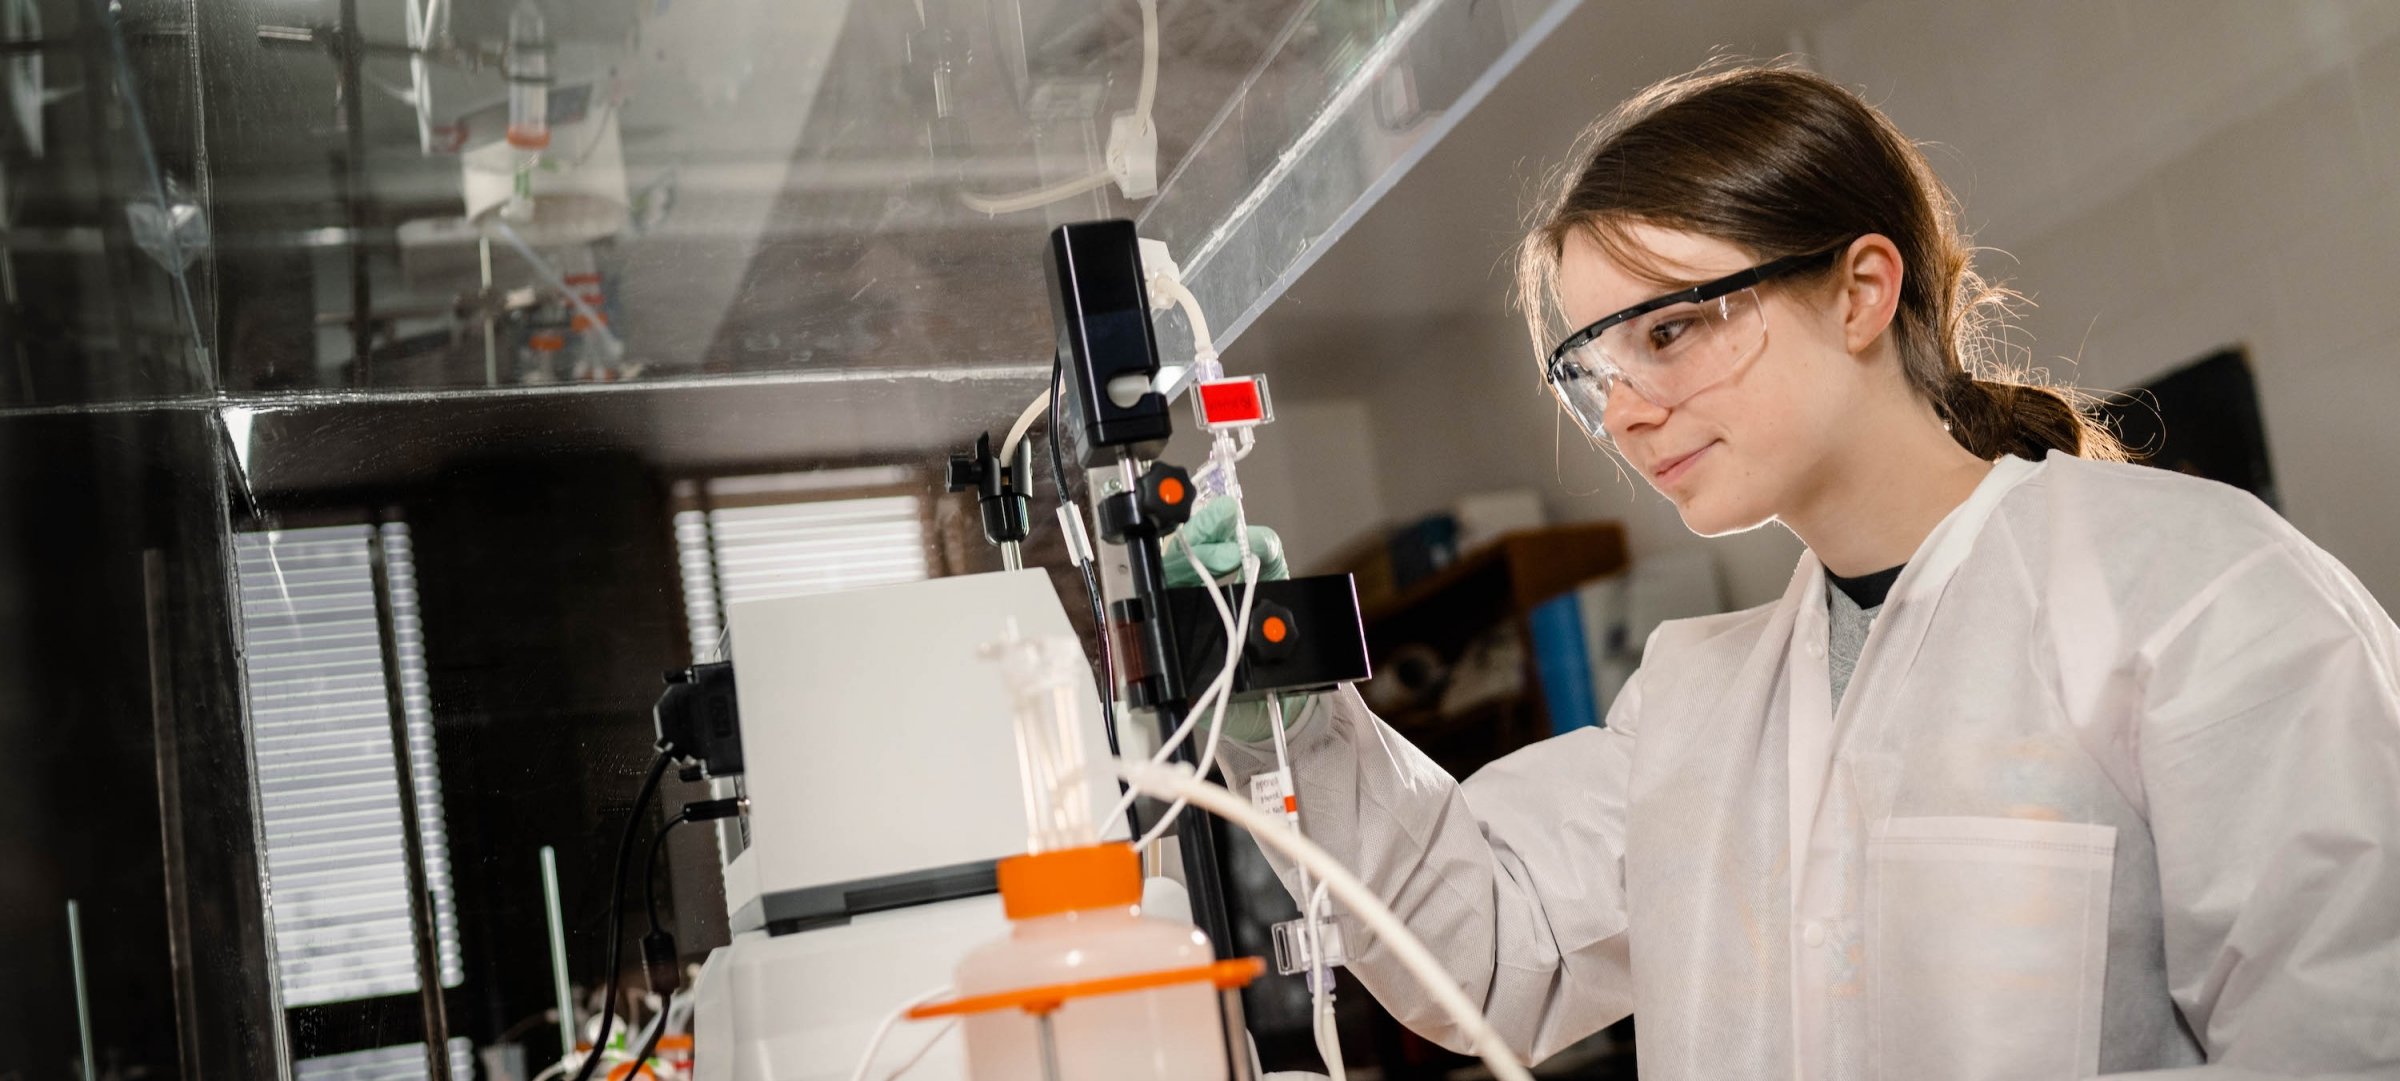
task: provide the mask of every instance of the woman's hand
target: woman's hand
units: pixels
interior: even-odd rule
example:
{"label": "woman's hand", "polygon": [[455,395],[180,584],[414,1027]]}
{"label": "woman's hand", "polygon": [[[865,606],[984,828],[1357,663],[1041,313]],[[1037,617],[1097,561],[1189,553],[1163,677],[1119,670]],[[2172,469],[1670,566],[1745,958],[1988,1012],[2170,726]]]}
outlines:
{"label": "woman's hand", "polygon": [[[1237,584],[1242,559],[1235,521],[1236,502],[1228,499],[1215,499],[1202,506],[1178,533],[1162,540],[1166,583],[1169,587],[1198,586],[1202,580],[1182,551],[1187,542],[1212,577]],[[1254,524],[1248,527],[1249,550],[1259,559],[1261,581],[1283,580],[1290,577],[1280,538],[1273,529]]]}
{"label": "woman's hand", "polygon": [[[1201,507],[1178,533],[1161,540],[1166,583],[1170,588],[1202,585],[1201,575],[1183,549],[1186,542],[1210,575],[1223,583],[1228,607],[1238,611],[1242,549],[1237,535],[1234,500],[1216,499]],[[1263,699],[1230,703],[1224,713],[1224,737],[1249,742],[1264,741],[1273,735],[1268,705]],[[1290,577],[1279,536],[1270,528],[1251,523],[1247,530],[1249,552],[1258,558],[1260,581],[1276,581]],[[1297,722],[1306,695],[1292,694],[1282,696],[1287,725]]]}

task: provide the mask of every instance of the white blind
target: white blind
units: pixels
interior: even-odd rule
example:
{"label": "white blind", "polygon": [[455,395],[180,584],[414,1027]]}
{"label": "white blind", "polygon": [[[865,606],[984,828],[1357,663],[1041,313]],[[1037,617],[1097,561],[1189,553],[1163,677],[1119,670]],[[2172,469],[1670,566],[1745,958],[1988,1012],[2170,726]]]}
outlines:
{"label": "white blind", "polygon": [[434,902],[442,984],[455,987],[463,980],[411,554],[404,525],[381,526],[406,731],[416,791],[402,800],[373,577],[370,525],[242,534],[236,540],[245,658],[269,880],[269,907],[285,1004],[299,1007],[417,991],[402,813],[416,813]]}
{"label": "white blind", "polygon": [[923,499],[912,494],[680,512],[674,522],[694,658],[717,660],[724,616],[719,605],[918,581],[928,577]]}
{"label": "white blind", "polygon": [[[295,1063],[295,1078],[299,1081],[422,1081],[427,1075],[424,1044],[418,1043],[304,1059]],[[462,1081],[475,1077],[472,1043],[465,1036],[451,1039],[447,1046],[451,1076]]]}

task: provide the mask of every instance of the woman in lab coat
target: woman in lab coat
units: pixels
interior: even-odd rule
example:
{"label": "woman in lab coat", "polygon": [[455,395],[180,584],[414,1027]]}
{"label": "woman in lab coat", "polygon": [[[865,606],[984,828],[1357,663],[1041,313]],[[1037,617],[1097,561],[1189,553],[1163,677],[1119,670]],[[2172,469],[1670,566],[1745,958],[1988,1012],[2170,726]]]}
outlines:
{"label": "woman in lab coat", "polygon": [[[1457,783],[1344,690],[1309,703],[1290,740],[1307,833],[1355,868],[1431,947],[1520,1053],[1537,1059],[1636,1013],[1646,1080],[2067,1078],[2195,1066],[2190,1078],[2400,1075],[2400,631],[2346,569],[2246,493],[2134,464],[2060,394],[1987,369],[1984,315],[1995,295],[1973,272],[1951,200],[1911,142],[1852,92],[1805,71],[1719,67],[1663,84],[1628,102],[1590,132],[1525,244],[1525,295],[1549,354],[1542,374],[1565,408],[1709,536],[1781,522],[1809,546],[1780,602],[1660,627],[1605,724],[1540,743]],[[1402,1021],[1455,1047],[1463,1039],[1389,954],[1346,920],[1352,971]],[[1274,768],[1262,717],[1227,721],[1231,780]],[[1191,526],[1215,571],[1238,562],[1215,517]]]}

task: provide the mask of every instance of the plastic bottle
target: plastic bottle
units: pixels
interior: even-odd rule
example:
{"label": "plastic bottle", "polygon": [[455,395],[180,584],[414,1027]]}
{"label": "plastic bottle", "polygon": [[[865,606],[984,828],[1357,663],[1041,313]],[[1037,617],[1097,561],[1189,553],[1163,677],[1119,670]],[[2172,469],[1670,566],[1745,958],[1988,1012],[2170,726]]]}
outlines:
{"label": "plastic bottle", "polygon": [[555,330],[538,330],[529,335],[521,363],[520,382],[542,384],[558,382],[562,374],[563,361],[567,340],[565,335]]}
{"label": "plastic bottle", "polygon": [[509,120],[505,135],[508,144],[528,152],[547,148],[551,140],[547,91],[550,84],[550,44],[544,16],[534,0],[520,0],[509,16],[509,37],[503,65],[507,86]]}
{"label": "plastic bottle", "polygon": [[[968,953],[955,972],[955,991],[961,998],[1207,965],[1215,959],[1204,935],[1191,925],[1144,917],[1138,907],[1142,889],[1138,856],[1129,844],[1111,843],[1010,858],[1000,863],[999,878],[1005,909],[1013,924],[1009,936]],[[1141,991],[1068,999],[1050,1016],[1059,1072],[1054,1081],[1222,1081],[1228,1075],[1216,988],[1208,982],[1187,982]],[[1045,1073],[1038,1020],[1032,1013],[1011,1008],[970,1015],[963,1026],[972,1081],[1052,1081]]]}
{"label": "plastic bottle", "polygon": [[[999,861],[998,885],[1012,928],[1007,937],[970,951],[955,971],[954,992],[962,999],[1044,988],[1062,989],[1043,1015],[1013,1005],[965,1016],[963,1028],[972,1081],[1224,1081],[1227,1066],[1216,984],[1201,979],[1109,994],[1076,995],[1071,986],[1109,978],[1194,970],[1215,961],[1206,937],[1189,923],[1145,917],[1140,908],[1144,888],[1138,855],[1129,843],[1099,843],[1085,771],[1081,697],[1090,675],[1073,637],[1019,638],[1012,627],[1009,638],[990,647],[1012,695],[1029,829],[1028,854]],[[1041,1035],[1044,1015],[1050,1027],[1049,1049]]]}

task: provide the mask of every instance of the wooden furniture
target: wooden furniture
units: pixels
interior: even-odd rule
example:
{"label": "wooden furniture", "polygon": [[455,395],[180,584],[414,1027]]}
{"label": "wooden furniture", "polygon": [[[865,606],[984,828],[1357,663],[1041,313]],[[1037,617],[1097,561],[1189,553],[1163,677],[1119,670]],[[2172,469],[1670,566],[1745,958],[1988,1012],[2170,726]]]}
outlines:
{"label": "wooden furniture", "polygon": [[1366,603],[1363,613],[1370,654],[1380,672],[1393,652],[1406,644],[1424,644],[1453,665],[1474,642],[1496,627],[1510,626],[1524,643],[1523,693],[1446,718],[1431,704],[1393,712],[1384,719],[1456,776],[1463,777],[1486,763],[1551,734],[1551,724],[1534,670],[1528,614],[1542,603],[1593,580],[1622,571],[1627,563],[1623,529],[1615,522],[1560,525],[1508,534],[1468,553],[1447,568],[1400,591],[1399,595]]}

